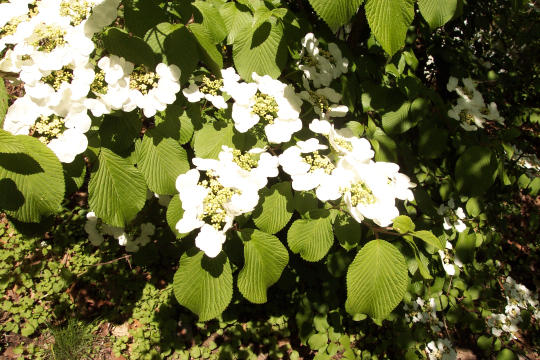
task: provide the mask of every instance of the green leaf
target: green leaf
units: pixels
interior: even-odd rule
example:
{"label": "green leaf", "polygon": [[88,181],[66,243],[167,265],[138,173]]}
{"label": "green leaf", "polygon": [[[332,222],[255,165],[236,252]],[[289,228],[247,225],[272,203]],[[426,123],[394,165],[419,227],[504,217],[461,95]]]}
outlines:
{"label": "green leaf", "polygon": [[318,15],[328,24],[330,28],[335,29],[346,24],[357,11],[359,7],[365,0],[334,0],[330,1],[326,0],[309,0],[309,2]]}
{"label": "green leaf", "polygon": [[467,202],[466,204],[466,208],[467,214],[468,214],[473,217],[477,217],[482,212],[481,208],[482,208],[480,199],[475,197],[471,197]]}
{"label": "green leaf", "polygon": [[286,226],[290,219],[293,213],[292,204],[293,197],[290,182],[281,182],[269,188],[263,188],[259,193],[261,199],[252,216],[255,225],[261,230],[271,234],[275,234]]}
{"label": "green leaf", "polygon": [[160,23],[154,26],[147,31],[143,38],[146,43],[150,46],[156,56],[160,58],[165,54],[165,47],[164,43],[167,36],[184,25],[178,24],[173,24],[166,22],[163,23]]}
{"label": "green leaf", "polygon": [[452,19],[458,7],[458,0],[418,0],[418,6],[421,13],[424,18],[428,23],[432,29],[442,26]]}
{"label": "green leaf", "polygon": [[6,89],[5,86],[3,78],[0,78],[0,130],[3,126],[3,122],[9,106],[8,105],[8,94]]}
{"label": "green leaf", "polygon": [[81,188],[84,182],[86,174],[86,164],[84,159],[83,154],[78,154],[75,158],[73,162],[69,163],[62,163],[63,168],[65,177],[66,187],[66,195],[69,195],[75,192],[80,188]]}
{"label": "green leaf", "polygon": [[373,33],[386,52],[391,56],[395,54],[404,44],[407,31],[414,17],[414,0],[367,0],[365,6],[366,16],[370,27]]}
{"label": "green leaf", "polygon": [[223,121],[216,121],[212,123],[205,123],[201,129],[196,131],[193,138],[193,148],[197,157],[204,158],[210,158],[217,159],[219,154],[222,150],[222,145],[226,145],[229,147],[234,148],[233,138],[234,134],[234,127],[232,123],[227,123]]}
{"label": "green leaf", "polygon": [[434,247],[438,250],[442,250],[445,248],[445,244],[441,244],[441,242],[431,231],[423,230],[419,230],[421,231],[417,231],[410,233],[414,236],[420,239]]}
{"label": "green leaf", "polygon": [[150,190],[161,195],[170,195],[176,192],[175,182],[178,176],[188,171],[190,167],[187,158],[187,154],[177,141],[171,138],[164,138],[156,134],[151,130],[146,132],[141,142],[137,143],[138,148],[137,152],[138,156],[137,164],[139,169],[143,175]]}
{"label": "green leaf", "polygon": [[405,101],[398,110],[388,112],[382,115],[382,122],[383,128],[387,134],[399,134],[405,132],[411,128],[413,124],[409,119],[409,112],[411,107],[411,103],[409,101]]}
{"label": "green leaf", "polygon": [[455,251],[456,257],[460,259],[464,263],[468,263],[473,261],[475,255],[476,243],[476,235],[473,231],[471,234],[467,228],[464,232],[459,233],[458,240],[456,244]]}
{"label": "green leaf", "polygon": [[333,243],[334,239],[330,215],[330,212],[325,211],[323,215],[315,219],[299,219],[294,222],[289,229],[287,235],[287,239],[289,247],[293,253],[299,254],[304,260],[312,262],[321,260],[327,253]]}
{"label": "green leaf", "polygon": [[480,146],[472,146],[463,153],[458,160],[455,167],[455,175],[456,187],[458,191],[468,195],[476,196],[482,194],[487,191],[494,182],[497,174],[497,160],[495,156],[488,147]]}
{"label": "green leaf", "polygon": [[361,249],[350,266],[347,275],[347,291],[346,310],[351,314],[367,314],[376,319],[383,319],[395,308],[402,299],[408,286],[407,266],[403,255],[391,244],[383,240],[372,240]]}
{"label": "green leaf", "polygon": [[7,131],[0,129],[0,153],[22,153],[25,151],[25,147],[19,142],[19,138],[12,134]]}
{"label": "green leaf", "polygon": [[[427,260],[420,252],[418,248],[412,239],[412,236],[408,235],[404,236],[404,237],[411,248],[413,250],[416,262],[417,265],[421,275],[424,279],[429,280],[433,279],[427,267]],[[411,272],[413,275],[416,270],[415,270]]]}
{"label": "green leaf", "polygon": [[220,12],[224,21],[227,31],[227,44],[233,44],[235,40],[241,29],[252,23],[253,19],[252,15],[246,7],[238,3],[233,2],[229,2],[220,7]]}
{"label": "green leaf", "polygon": [[325,333],[316,333],[309,337],[308,341],[309,347],[313,350],[319,350],[327,346],[328,342],[328,335]]}
{"label": "green leaf", "polygon": [[133,0],[123,2],[124,8],[124,17],[126,28],[134,35],[142,37],[149,29],[158,24],[167,21],[167,13],[159,7],[158,2],[151,0]]}
{"label": "green leaf", "polygon": [[121,157],[110,150],[106,148],[102,148],[97,161],[93,166],[92,173],[88,188],[89,190],[89,204],[91,209],[95,212],[97,217],[101,218],[104,222],[113,226],[123,227],[132,220],[143,207],[145,203],[147,187],[144,178],[139,170],[132,165],[129,159]]}
{"label": "green leaf", "polygon": [[393,228],[401,234],[405,234],[409,232],[414,231],[415,227],[415,225],[412,220],[408,216],[402,215],[397,217],[393,220]]}
{"label": "green leaf", "polygon": [[194,14],[194,18],[197,23],[201,23],[204,28],[206,29],[212,40],[214,44],[217,44],[224,40],[227,35],[227,29],[223,19],[220,13],[216,7],[209,2],[205,1],[199,1],[199,0],[192,3],[193,6],[197,8],[202,16],[202,20],[198,14]]}
{"label": "green leaf", "polygon": [[261,304],[267,302],[267,289],[279,280],[283,270],[287,264],[289,259],[287,250],[277,237],[271,235],[258,230],[246,229],[239,232],[239,236],[244,242],[244,266],[238,275],[238,289],[246,299],[253,303]]}
{"label": "green leaf", "polygon": [[195,37],[200,48],[202,52],[203,57],[206,64],[212,71],[215,75],[220,75],[220,71],[223,67],[223,59],[222,55],[216,46],[213,42],[208,30],[201,25],[202,24],[193,23],[188,25],[189,29]]}
{"label": "green leaf", "polygon": [[181,76],[180,81],[182,85],[188,80],[195,69],[199,61],[199,49],[197,40],[191,32],[184,26],[178,24],[175,30],[168,34],[163,43],[164,53],[166,56],[168,64],[176,64],[181,70]]}
{"label": "green leaf", "polygon": [[172,231],[176,236],[177,240],[184,237],[188,234],[183,234],[179,233],[176,229],[176,225],[183,216],[184,211],[182,205],[179,195],[175,193],[172,197],[167,209],[166,215],[166,219],[169,226]]}
{"label": "green leaf", "polygon": [[333,225],[335,235],[342,247],[348,251],[357,246],[362,238],[362,225],[355,220],[349,214],[345,213],[340,213],[337,217]]}
{"label": "green leaf", "polygon": [[122,57],[136,64],[143,64],[149,66],[152,71],[156,64],[154,52],[150,46],[141,38],[129,34],[124,31],[117,28],[110,28],[103,33],[103,43],[105,48],[111,53]]}
{"label": "green leaf", "polygon": [[429,159],[433,159],[438,157],[446,150],[447,146],[448,131],[447,130],[429,125],[425,126],[419,126],[420,133],[417,141],[418,145],[418,151],[421,156]]}
{"label": "green leaf", "polygon": [[36,138],[23,135],[14,136],[2,131],[0,140],[9,139],[10,147],[13,151],[15,141],[22,151],[15,153],[0,153],[0,209],[20,221],[25,222],[39,222],[43,216],[51,215],[60,210],[65,191],[64,176],[61,163],[53,152]]}
{"label": "green leaf", "polygon": [[220,315],[225,309],[231,301],[233,292],[232,273],[228,259],[225,253],[221,252],[216,258],[210,258],[205,256],[203,252],[199,251],[194,254],[189,252],[183,254],[180,260],[179,267],[174,276],[173,283],[173,291],[178,302],[199,316],[199,321],[207,321]]}
{"label": "green leaf", "polygon": [[246,81],[251,81],[253,71],[260,75],[268,75],[274,78],[279,77],[282,69],[286,66],[288,54],[285,42],[283,40],[283,26],[279,23],[266,22],[253,31],[250,24],[248,24],[240,30],[236,37],[233,49],[233,60],[239,75]]}

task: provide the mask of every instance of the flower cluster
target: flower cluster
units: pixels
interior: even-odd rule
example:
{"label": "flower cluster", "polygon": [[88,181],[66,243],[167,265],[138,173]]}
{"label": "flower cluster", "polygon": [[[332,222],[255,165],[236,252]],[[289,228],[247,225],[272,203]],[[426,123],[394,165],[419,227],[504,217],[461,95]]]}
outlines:
{"label": "flower cluster", "polygon": [[448,92],[456,92],[459,96],[457,103],[448,112],[448,116],[460,122],[460,126],[467,131],[475,131],[479,128],[483,128],[486,120],[493,121],[503,125],[505,120],[499,114],[496,103],[492,102],[488,105],[485,104],[482,94],[476,88],[474,81],[469,78],[462,79],[463,87],[458,87],[458,79],[454,77],[450,77],[447,87]]}
{"label": "flower cluster", "polygon": [[540,311],[538,308],[539,301],[537,295],[533,293],[525,286],[516,282],[512,277],[508,276],[503,284],[503,287],[507,303],[505,307],[505,313],[497,313],[490,316],[487,321],[488,325],[491,329],[493,335],[499,337],[506,333],[515,339],[519,329],[518,325],[523,321],[522,312],[527,310],[532,309],[532,315],[536,320],[540,320]]}
{"label": "flower cluster", "polygon": [[[306,141],[300,141],[295,145],[288,148],[280,155],[279,162],[285,172],[291,176],[293,189],[303,191],[314,190],[320,201],[330,201],[342,199],[348,211],[359,223],[366,218],[370,219],[380,226],[386,226],[392,223],[393,219],[400,214],[396,206],[396,199],[407,200],[414,200],[413,195],[410,189],[415,186],[406,175],[399,173],[399,166],[393,163],[372,161],[374,153],[368,140],[361,138],[355,137],[349,129],[341,129],[337,130],[326,120],[315,119],[310,125],[310,129],[315,133],[323,135],[328,141],[330,147],[320,144],[317,138],[312,138]],[[329,150],[324,155],[323,150]]]}
{"label": "flower cluster", "polygon": [[151,223],[145,223],[141,224],[139,234],[136,238],[127,233],[124,228],[108,225],[109,224],[100,223],[99,219],[93,211],[86,214],[87,220],[84,229],[88,235],[89,241],[95,246],[101,245],[105,240],[104,235],[108,235],[113,237],[118,241],[120,246],[125,246],[127,252],[134,252],[138,251],[140,247],[147,245],[151,241],[151,237],[155,231],[155,226]]}
{"label": "flower cluster", "polygon": [[[405,318],[408,323],[417,324],[427,324],[434,335],[440,333],[444,324],[438,317],[436,312],[437,308],[434,298],[430,298],[427,303],[424,299],[418,297],[416,301],[409,304],[405,302],[403,309],[406,311]],[[438,360],[442,359],[453,360],[457,359],[457,353],[449,339],[443,338],[441,339],[433,340],[426,345],[424,350],[430,360]]]}
{"label": "flower cluster", "polygon": [[447,339],[443,338],[436,341],[431,341],[426,345],[425,350],[429,360],[453,360],[457,359],[457,352],[453,347],[451,342]]}
{"label": "flower cluster", "polygon": [[418,297],[416,301],[411,303],[412,304],[405,303],[403,309],[406,311],[405,318],[408,323],[415,323],[428,324],[432,332],[436,333],[442,330],[443,322],[438,319],[436,312],[436,304],[434,298],[430,298],[427,303],[424,299]]}
{"label": "flower cluster", "polygon": [[195,240],[195,245],[210,257],[215,257],[221,252],[222,246],[226,239],[225,232],[232,227],[234,218],[239,215],[253,211],[259,200],[258,191],[266,185],[269,177],[274,177],[278,175],[278,159],[263,149],[255,148],[246,153],[224,146],[217,159],[208,159],[194,158],[193,163],[197,167],[178,177],[176,185],[184,212],[182,217],[175,226],[179,233],[188,233],[200,227],[200,231]]}
{"label": "flower cluster", "polygon": [[92,120],[88,113],[89,109],[95,117],[116,110],[130,111],[140,107],[148,118],[175,101],[175,95],[180,89],[178,82],[180,71],[175,65],[158,64],[154,72],[138,67],[114,55],[100,59],[96,67],[91,60],[95,47],[92,37],[115,19],[120,0],[79,0],[73,1],[61,0],[21,1],[17,0],[0,4],[0,55],[0,71],[17,73],[24,84],[24,95],[16,100],[8,110],[2,127],[11,133],[35,136],[55,153],[61,162],[70,163],[79,154],[85,151],[88,141],[85,134],[90,128]]}
{"label": "flower cluster", "polygon": [[444,221],[443,226],[445,230],[450,230],[454,228],[460,233],[464,231],[467,227],[463,221],[466,217],[464,210],[460,207],[456,208],[454,200],[450,199],[446,205],[442,203],[437,210],[438,214],[444,217]]}
{"label": "flower cluster", "polygon": [[448,241],[446,241],[445,250],[439,250],[438,253],[441,259],[443,267],[446,273],[451,276],[455,275],[455,270],[456,272],[455,265],[462,269],[463,263],[459,259],[453,252],[453,248],[452,244]]}
{"label": "flower cluster", "polygon": [[348,71],[348,59],[343,57],[340,48],[334,43],[329,43],[326,50],[320,48],[318,39],[311,33],[307,33],[302,41],[302,49],[300,55],[300,59],[297,64],[300,70],[302,70],[305,78],[313,83],[314,88],[328,87],[332,81]]}

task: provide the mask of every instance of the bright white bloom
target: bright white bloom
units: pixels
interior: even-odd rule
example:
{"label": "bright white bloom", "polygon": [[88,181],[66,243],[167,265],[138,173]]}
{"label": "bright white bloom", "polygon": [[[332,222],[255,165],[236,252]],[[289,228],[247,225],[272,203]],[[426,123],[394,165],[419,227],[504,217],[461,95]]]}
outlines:
{"label": "bright white bloom", "polygon": [[211,170],[218,179],[221,184],[226,187],[235,187],[243,189],[252,187],[257,191],[267,185],[268,177],[276,177],[278,174],[278,158],[270,154],[263,149],[259,148],[254,148],[244,154],[239,150],[233,149],[223,145],[222,150],[218,156],[219,160],[209,159],[194,158],[193,163],[198,169],[207,171]]}
{"label": "bright white bloom", "polygon": [[123,106],[123,111],[130,112],[136,108],[142,109],[145,117],[151,117],[155,115],[157,111],[161,111],[165,110],[167,105],[173,103],[176,99],[176,95],[180,90],[179,80],[181,72],[179,68],[173,64],[168,66],[163,63],[161,63],[156,66],[155,72],[150,72],[146,71],[141,67],[135,68],[130,75],[130,81],[129,100]]}
{"label": "bright white bloom", "polygon": [[328,50],[319,49],[319,42],[312,33],[308,33],[302,40],[302,45],[301,58],[298,64],[299,69],[304,72],[304,78],[312,82],[315,88],[328,87],[332,81],[348,71],[348,60],[344,58],[338,46],[334,43],[328,43]]}
{"label": "bright white bloom", "polygon": [[[463,266],[462,262],[456,257],[458,256],[453,255],[453,248],[451,243],[447,240],[446,245],[444,250],[439,250],[438,252],[442,262],[444,270],[447,274],[451,276],[455,275],[455,264],[460,268]],[[452,259],[454,261],[452,264]]]}
{"label": "bright white bloom", "polygon": [[454,77],[450,77],[447,88],[450,92],[455,91],[459,96],[457,103],[448,112],[448,116],[460,122],[460,126],[467,131],[475,131],[479,128],[483,128],[486,121],[495,121],[502,125],[504,124],[504,118],[501,117],[497,109],[497,105],[493,102],[486,106],[482,94],[476,88],[474,81],[470,78],[462,79],[464,87],[458,87],[458,79]]}
{"label": "bright white bloom", "polygon": [[425,348],[426,353],[428,356],[429,360],[457,360],[457,353],[453,347],[451,342],[447,339],[440,339],[438,340],[429,342]]}
{"label": "bright white bloom", "polygon": [[[219,156],[219,160],[195,158],[193,162],[198,169],[192,169],[177,178],[176,184],[184,212],[182,217],[175,226],[180,233],[187,233],[197,228],[201,229],[195,240],[196,246],[205,252],[206,256],[213,257],[218,255],[226,238],[225,232],[232,227],[234,218],[239,215],[253,211],[259,200],[258,190],[266,185],[268,176],[277,176],[277,159],[260,148],[244,154],[225,146]],[[206,171],[206,179],[201,180],[201,174],[199,170]]]}
{"label": "bright white bloom", "polygon": [[262,120],[268,141],[272,143],[281,143],[289,141],[293,133],[299,131],[302,127],[302,122],[299,117],[302,102],[291,85],[287,85],[266,75],[261,77],[255,73],[251,74],[255,83],[238,83],[234,75],[227,71],[224,75],[222,90],[230,94],[235,101],[232,108],[232,117],[235,123],[235,128],[240,132],[246,132]]}
{"label": "bright white bloom", "polygon": [[445,230],[450,230],[454,228],[460,233],[464,231],[467,227],[462,220],[466,218],[465,212],[461,207],[455,208],[455,204],[453,199],[450,199],[447,203],[447,205],[441,204],[437,211],[439,215],[444,216],[444,221],[443,226]]}
{"label": "bright white bloom", "polygon": [[102,242],[103,244],[104,239],[101,233],[98,231],[97,226],[98,219],[94,212],[90,212],[86,214],[87,220],[85,224],[84,229],[88,235],[88,240],[95,246],[99,246]]}
{"label": "bright white bloom", "polygon": [[221,109],[225,109],[228,107],[226,102],[223,96],[219,94],[220,89],[223,85],[223,79],[212,80],[208,77],[205,74],[202,78],[202,82],[200,86],[192,82],[189,87],[184,89],[183,93],[187,100],[192,103],[201,101],[203,98],[211,102],[216,108]]}
{"label": "bright white bloom", "polygon": [[342,98],[342,95],[337,92],[333,89],[329,87],[320,88],[316,90],[311,90],[308,82],[304,78],[304,86],[306,90],[300,92],[299,97],[313,105],[314,112],[323,119],[329,119],[335,117],[342,117],[346,115],[348,111],[348,107],[344,105],[338,105]]}

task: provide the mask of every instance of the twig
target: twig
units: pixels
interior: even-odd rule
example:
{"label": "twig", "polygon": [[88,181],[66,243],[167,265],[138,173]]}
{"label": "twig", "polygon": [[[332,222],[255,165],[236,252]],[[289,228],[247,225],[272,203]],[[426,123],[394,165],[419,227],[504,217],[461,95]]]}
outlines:
{"label": "twig", "polygon": [[76,276],[79,277],[85,274],[91,267],[95,267],[103,265],[111,264],[119,261],[125,259],[130,267],[131,270],[132,268],[130,260],[130,259],[132,256],[131,254],[127,254],[123,256],[106,262],[102,262],[100,263],[88,265],[86,270]]}

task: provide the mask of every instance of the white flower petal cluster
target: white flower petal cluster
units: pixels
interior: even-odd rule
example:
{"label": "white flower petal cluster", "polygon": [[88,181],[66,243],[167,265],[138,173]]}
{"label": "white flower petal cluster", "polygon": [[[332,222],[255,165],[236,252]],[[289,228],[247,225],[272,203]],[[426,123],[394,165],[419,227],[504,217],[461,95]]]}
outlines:
{"label": "white flower petal cluster", "polygon": [[410,303],[405,303],[403,308],[406,312],[405,317],[406,321],[410,323],[417,323],[428,324],[430,328],[433,333],[437,333],[441,330],[443,326],[443,322],[437,317],[435,298],[430,298],[427,303],[423,298],[418,297],[415,302]]}
{"label": "white flower petal cluster", "polygon": [[441,204],[437,211],[439,215],[444,216],[444,221],[443,226],[445,230],[450,230],[454,228],[460,233],[466,230],[467,226],[462,220],[466,218],[464,210],[460,207],[456,208],[454,200],[450,199],[447,203],[447,205]]}
{"label": "white flower petal cluster", "polygon": [[[259,200],[258,190],[267,185],[267,177],[274,177],[278,175],[278,159],[262,149],[253,149],[249,152],[245,153],[224,146],[222,151],[219,155],[219,160],[195,158],[193,162],[197,168],[180,175],[176,181],[176,185],[184,212],[182,217],[175,226],[180,233],[187,233],[200,227],[200,231],[195,240],[195,245],[210,257],[215,257],[221,252],[222,246],[226,239],[226,231],[232,227],[234,218],[239,215],[253,211]],[[206,179],[201,179],[202,171],[206,172]]]}
{"label": "white flower petal cluster", "polygon": [[253,83],[240,82],[240,78],[231,67],[222,71],[223,83],[221,90],[229,94],[234,101],[232,108],[232,117],[237,131],[244,133],[260,122],[264,125],[264,130],[269,143],[281,143],[289,141],[293,133],[302,129],[302,122],[299,117],[302,101],[291,86],[274,79],[267,75],[260,76],[256,73],[252,73]]}
{"label": "white flower petal cluster", "polygon": [[313,33],[307,33],[302,41],[302,45],[301,58],[298,63],[299,69],[303,71],[303,76],[308,80],[312,82],[315,88],[328,87],[332,81],[348,71],[349,60],[343,57],[340,48],[334,43],[328,43],[328,50],[320,49],[319,42]]}
{"label": "white flower petal cluster", "polygon": [[95,246],[99,246],[104,240],[104,238],[97,228],[98,219],[94,212],[90,212],[86,214],[87,220],[85,224],[84,229],[88,236],[89,241]]}
{"label": "white flower petal cluster", "polygon": [[453,254],[453,247],[451,243],[447,240],[444,250],[439,250],[438,252],[442,262],[444,270],[447,274],[451,276],[455,275],[455,265],[462,269],[463,264],[458,257]]}
{"label": "white flower petal cluster", "polygon": [[313,105],[314,112],[322,119],[329,119],[335,117],[343,117],[348,113],[348,106],[337,104],[342,100],[342,95],[330,87],[325,87],[314,90],[311,89],[308,81],[304,77],[304,87],[306,90],[301,91],[299,95],[302,99]]}
{"label": "white flower petal cluster", "polygon": [[279,161],[284,171],[291,176],[293,190],[315,190],[316,196],[322,201],[342,199],[348,211],[358,222],[362,222],[367,217],[380,226],[386,226],[392,223],[393,219],[400,214],[396,206],[396,199],[409,200],[414,199],[411,188],[415,186],[406,175],[399,173],[399,166],[393,163],[379,162],[372,161],[374,153],[368,140],[355,137],[350,130],[346,129],[335,130],[332,124],[325,120],[315,119],[310,125],[310,129],[316,133],[322,134],[328,139],[330,146],[328,155],[319,153],[329,148],[325,145],[319,144],[318,140],[314,138],[304,141],[300,141],[295,145],[288,148],[279,156]]}
{"label": "white flower petal cluster", "polygon": [[452,344],[448,339],[444,338],[429,342],[425,348],[425,351],[427,355],[429,360],[457,360],[457,353]]}
{"label": "white flower petal cluster", "polygon": [[192,103],[198,102],[202,100],[203,98],[212,103],[212,105],[219,109],[226,109],[228,106],[225,99],[222,95],[221,87],[223,86],[223,79],[211,80],[208,76],[204,75],[201,80],[201,84],[199,86],[193,81],[188,88],[186,88],[182,91],[187,100]]}
{"label": "white flower petal cluster", "polygon": [[18,0],[1,3],[0,27],[0,51],[5,51],[4,57],[0,61],[0,70],[19,74],[19,78],[24,82],[25,95],[15,101],[6,114],[3,128],[14,134],[33,135],[53,150],[61,162],[70,163],[79,154],[85,151],[88,143],[85,133],[89,130],[91,123],[86,102],[88,94],[95,77],[94,66],[89,63],[89,56],[94,50],[93,35],[115,19],[119,0],[60,0],[22,1]]}
{"label": "white flower petal cluster", "polygon": [[531,310],[533,319],[540,320],[540,311],[538,307],[539,303],[538,295],[531,291],[525,286],[516,282],[512,277],[508,276],[503,284],[504,293],[507,301],[504,314],[495,314],[490,318],[488,320],[488,326],[492,328],[492,333],[496,336],[500,336],[504,333],[508,333],[514,338],[517,331],[519,323],[523,321],[521,314],[521,310]]}
{"label": "white flower petal cluster", "polygon": [[476,88],[474,81],[469,78],[462,79],[463,87],[458,87],[458,79],[454,77],[450,77],[447,87],[448,92],[456,92],[459,96],[457,103],[448,112],[448,116],[460,122],[460,126],[467,131],[475,131],[479,128],[483,128],[485,121],[495,121],[501,125],[504,125],[504,118],[499,115],[496,103],[493,102],[488,105],[485,104],[482,94]]}

